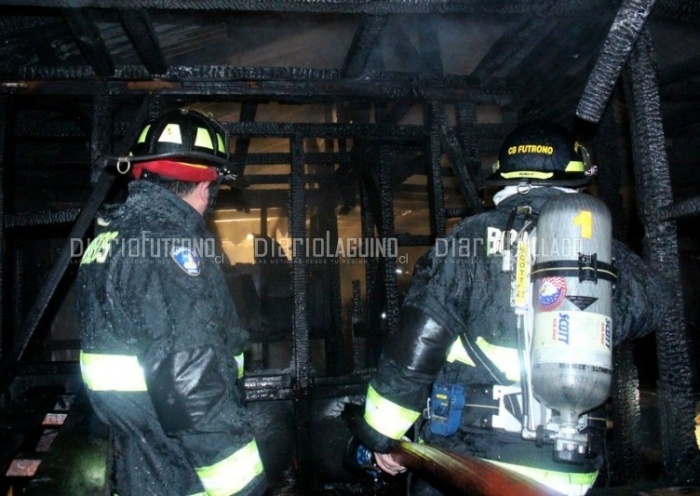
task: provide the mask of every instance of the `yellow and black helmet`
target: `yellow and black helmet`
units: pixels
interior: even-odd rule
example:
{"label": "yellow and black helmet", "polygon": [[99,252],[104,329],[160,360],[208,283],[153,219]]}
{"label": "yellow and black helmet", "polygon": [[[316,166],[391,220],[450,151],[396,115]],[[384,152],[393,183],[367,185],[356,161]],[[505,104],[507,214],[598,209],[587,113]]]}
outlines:
{"label": "yellow and black helmet", "polygon": [[167,112],[143,128],[129,156],[119,160],[131,164],[133,175],[139,179],[145,170],[169,179],[196,182],[222,179],[233,184],[242,179],[229,159],[225,130],[219,123],[197,111],[189,109],[175,109]]}
{"label": "yellow and black helmet", "polygon": [[570,132],[560,125],[547,121],[532,121],[518,126],[505,139],[499,153],[499,157],[493,168],[493,174],[484,180],[487,184],[498,185],[507,185],[520,183],[541,184],[561,186],[582,186],[589,182],[594,172],[589,163],[588,153],[582,145],[578,143]]}

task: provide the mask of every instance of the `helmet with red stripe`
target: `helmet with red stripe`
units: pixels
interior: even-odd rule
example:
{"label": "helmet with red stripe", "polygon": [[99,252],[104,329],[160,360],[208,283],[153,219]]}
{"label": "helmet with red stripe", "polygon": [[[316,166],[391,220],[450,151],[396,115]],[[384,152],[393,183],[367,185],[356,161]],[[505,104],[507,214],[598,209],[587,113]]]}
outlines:
{"label": "helmet with red stripe", "polygon": [[229,158],[225,131],[219,123],[197,111],[189,109],[176,109],[167,112],[144,127],[126,160],[131,163],[133,176],[140,179],[145,172],[158,175],[168,179],[190,182],[214,181],[220,178],[236,179],[238,175],[234,171],[234,167]]}

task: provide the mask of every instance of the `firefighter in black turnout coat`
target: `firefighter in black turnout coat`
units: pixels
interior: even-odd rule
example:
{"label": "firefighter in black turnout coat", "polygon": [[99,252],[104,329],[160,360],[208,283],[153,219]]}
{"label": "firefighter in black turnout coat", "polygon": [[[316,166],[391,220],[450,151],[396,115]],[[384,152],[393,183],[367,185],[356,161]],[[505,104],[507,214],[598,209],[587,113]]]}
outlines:
{"label": "firefighter in black turnout coat", "polygon": [[[494,400],[494,386],[518,386],[521,377],[515,314],[511,305],[511,276],[503,270],[504,233],[522,230],[528,212],[538,212],[546,201],[559,195],[585,195],[577,189],[586,183],[590,175],[582,148],[566,130],[552,123],[532,122],[515,129],[504,141],[495,173],[487,180],[504,187],[494,197],[495,209],[464,219],[446,239],[440,240],[416,265],[412,282],[401,311],[399,331],[389,339],[383,351],[376,374],[368,388],[364,417],[357,432],[363,443],[371,449],[380,468],[393,475],[406,470],[388,452],[395,441],[401,438],[430,413],[426,405],[434,383],[443,384],[445,396],[451,394],[450,386],[462,387],[465,405],[458,413],[451,429],[431,427],[431,420],[423,423],[419,435],[425,442],[456,452],[493,461],[566,494],[582,495],[593,485],[602,462],[602,454],[568,463],[553,459],[552,445],[539,447],[531,440],[522,439],[520,423],[507,425],[506,418],[523,418],[517,393],[504,403]],[[612,241],[612,253],[618,276],[612,300],[613,343],[639,337],[656,329],[661,318],[660,301],[651,290],[660,283],[644,262],[621,243]],[[421,480],[411,494],[443,494],[437,489]],[[596,432],[593,425],[584,432]]]}
{"label": "firefighter in black turnout coat", "polygon": [[241,328],[220,267],[222,261],[203,219],[229,166],[223,130],[216,122],[194,111],[174,110],[145,127],[130,157],[134,176],[126,202],[116,210],[83,254],[77,282],[78,308],[82,340],[81,369],[91,402],[97,416],[111,427],[113,444],[114,492],[120,496],[149,495],[256,495],[264,493],[265,479],[263,467],[236,382],[243,369],[243,351],[249,334]]}

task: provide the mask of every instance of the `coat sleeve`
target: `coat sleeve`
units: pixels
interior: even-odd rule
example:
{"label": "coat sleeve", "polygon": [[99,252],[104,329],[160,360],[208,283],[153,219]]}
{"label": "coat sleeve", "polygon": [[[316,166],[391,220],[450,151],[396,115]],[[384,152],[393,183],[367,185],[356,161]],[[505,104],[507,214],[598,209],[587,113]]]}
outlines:
{"label": "coat sleeve", "polygon": [[147,389],[164,432],[180,441],[208,494],[217,495],[248,494],[251,487],[257,486],[263,477],[263,469],[254,437],[247,421],[240,394],[236,386],[237,366],[234,356],[243,350],[245,331],[239,329],[236,314],[216,267],[204,263],[200,274],[190,275],[169,257],[164,257],[127,271],[123,287],[128,288],[127,302],[140,335],[133,337],[143,342],[139,359],[143,368]]}
{"label": "coat sleeve", "polygon": [[614,264],[618,273],[618,280],[613,292],[613,340],[617,343],[646,335],[660,328],[664,312],[664,299],[670,294],[668,282],[663,274],[655,274],[650,266],[621,242],[613,241],[613,252]]}
{"label": "coat sleeve", "polygon": [[442,292],[433,289],[452,285],[449,271],[443,270],[444,259],[427,254],[417,265],[406,302],[401,311],[399,329],[388,341],[383,350],[376,373],[368,387],[364,416],[359,426],[358,435],[365,445],[376,452],[387,452],[395,442],[403,436],[420,417],[432,384],[445,361],[449,349],[456,339],[458,326],[449,324],[455,321],[447,316],[455,314],[448,300],[442,297]]}

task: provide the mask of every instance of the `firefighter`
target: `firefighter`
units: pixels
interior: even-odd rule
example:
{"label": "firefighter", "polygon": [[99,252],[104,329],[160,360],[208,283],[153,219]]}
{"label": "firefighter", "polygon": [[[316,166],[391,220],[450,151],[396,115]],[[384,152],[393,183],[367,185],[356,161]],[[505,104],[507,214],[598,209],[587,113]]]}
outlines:
{"label": "firefighter", "polygon": [[264,492],[267,478],[236,382],[243,374],[243,352],[249,334],[241,327],[221,270],[222,257],[204,220],[213,203],[220,181],[231,177],[224,131],[217,122],[193,110],[177,109],[164,114],[143,129],[129,157],[121,158],[118,166],[123,173],[128,167],[136,180],[129,182],[126,202],[114,210],[83,254],[77,280],[77,306],[82,344],[80,363],[89,398],[97,416],[111,428],[113,463],[113,493],[120,496],[149,495],[258,495]]}
{"label": "firefighter", "polygon": [[[563,195],[581,195],[592,174],[585,150],[566,129],[551,122],[538,121],[526,123],[512,131],[503,143],[494,172],[486,183],[503,186],[494,196],[495,209],[464,219],[447,238],[440,241],[417,262],[411,285],[402,306],[398,331],[388,339],[367,392],[364,416],[356,433],[364,444],[374,452],[376,464],[391,476],[407,470],[388,453],[395,441],[415,432],[422,441],[454,452],[490,460],[568,495],[582,495],[593,485],[603,461],[602,450],[595,448],[595,439],[604,436],[604,422],[591,422],[582,430],[592,438],[590,452],[574,460],[554,460],[552,447],[523,438],[521,368],[523,355],[519,349],[517,315],[512,306],[514,260],[504,263],[511,233],[520,233],[548,200]],[[642,260],[622,244],[608,239],[618,276],[612,301],[613,343],[643,336],[657,328],[661,320],[660,298],[651,290],[661,284]],[[448,489],[438,487],[439,482],[417,481],[411,494],[448,494]],[[517,392],[501,402],[496,391]],[[545,302],[554,304],[557,295],[547,293]],[[436,404],[442,402],[443,410],[438,411]]]}

